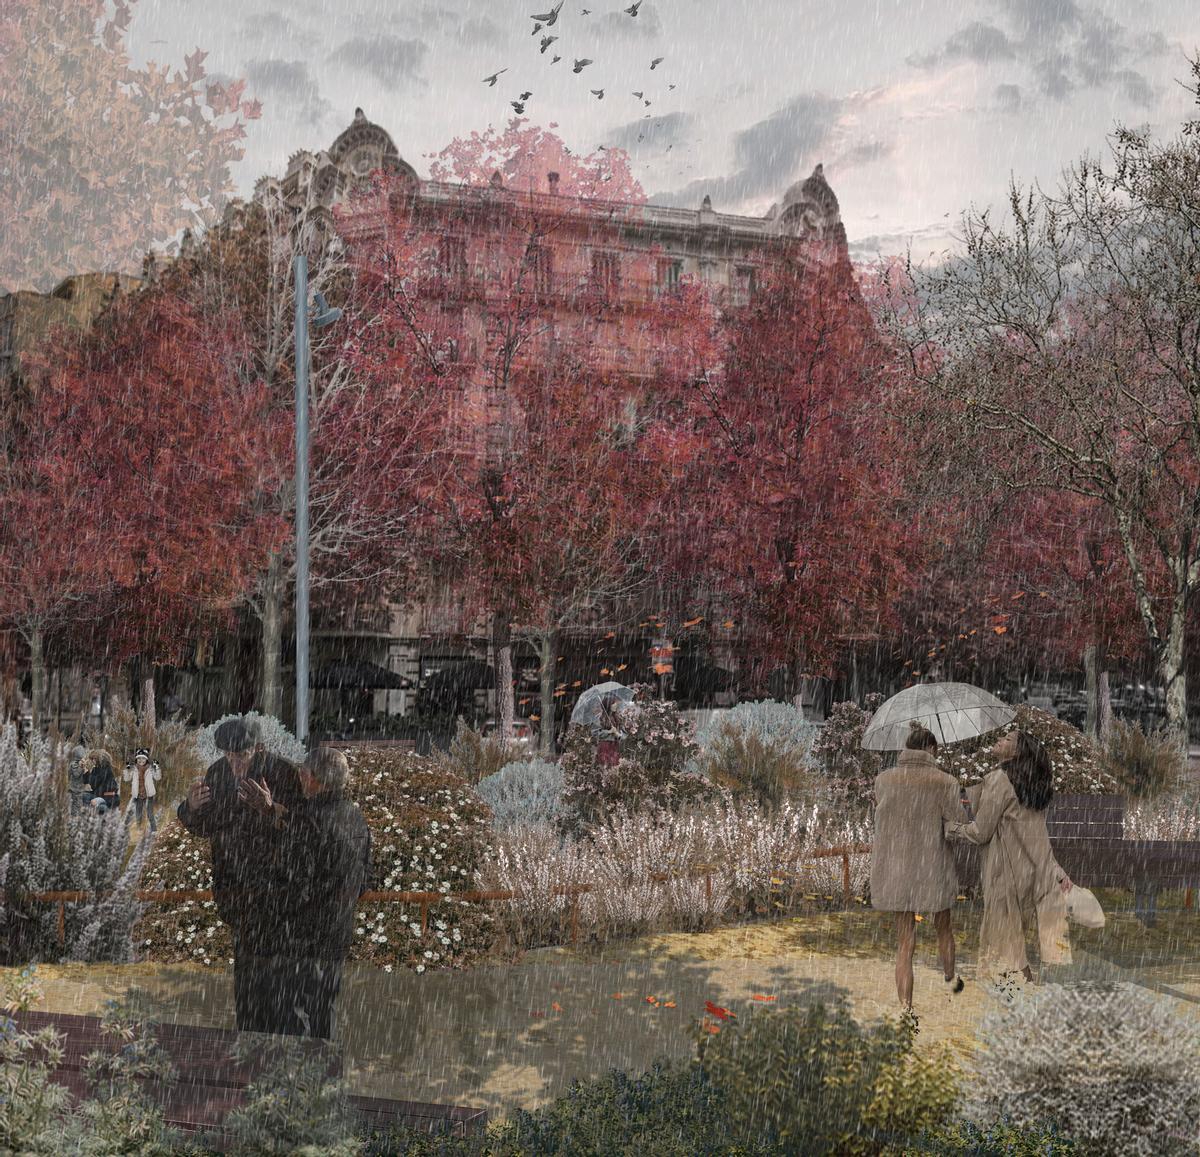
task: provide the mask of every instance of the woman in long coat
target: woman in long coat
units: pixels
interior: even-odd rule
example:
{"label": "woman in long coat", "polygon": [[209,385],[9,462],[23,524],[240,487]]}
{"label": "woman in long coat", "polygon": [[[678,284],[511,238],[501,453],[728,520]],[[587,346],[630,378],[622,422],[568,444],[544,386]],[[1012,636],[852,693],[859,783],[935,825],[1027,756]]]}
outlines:
{"label": "woman in long coat", "polygon": [[1046,810],[1053,797],[1052,768],[1043,744],[1028,733],[1018,730],[1006,734],[990,751],[1001,765],[967,794],[976,813],[973,822],[947,825],[948,836],[964,839],[981,847],[984,912],[980,932],[980,972],[997,974],[1001,980],[1019,971],[1030,981],[1033,975],[1026,954],[1024,918],[1036,912],[1042,964],[1071,963],[1064,894],[1072,884],[1053,856],[1046,825]]}
{"label": "woman in long coat", "polygon": [[958,781],[940,768],[936,760],[937,740],[929,730],[914,723],[896,766],[882,772],[876,779],[875,835],[871,866],[871,898],[874,909],[895,912],[898,945],[895,972],[898,996],[903,1007],[911,1012],[917,913],[933,912],[943,976],[952,993],[961,991],[964,983],[955,973],[955,948],[950,911],[959,891],[954,855],[943,829],[964,819]]}

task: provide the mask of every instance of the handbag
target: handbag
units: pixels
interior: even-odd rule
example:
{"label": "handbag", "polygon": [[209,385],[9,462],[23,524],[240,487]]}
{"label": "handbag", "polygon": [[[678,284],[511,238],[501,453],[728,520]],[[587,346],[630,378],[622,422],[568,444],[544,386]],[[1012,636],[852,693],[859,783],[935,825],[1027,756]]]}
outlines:
{"label": "handbag", "polygon": [[1106,920],[1105,913],[1091,889],[1073,883],[1071,888],[1066,894],[1066,908],[1068,919],[1082,927],[1091,928],[1104,928]]}

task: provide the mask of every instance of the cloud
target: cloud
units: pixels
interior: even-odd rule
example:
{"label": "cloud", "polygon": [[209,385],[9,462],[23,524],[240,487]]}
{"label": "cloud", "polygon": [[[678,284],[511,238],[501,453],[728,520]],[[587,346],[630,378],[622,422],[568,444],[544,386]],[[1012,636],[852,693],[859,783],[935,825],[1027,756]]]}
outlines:
{"label": "cloud", "polygon": [[690,113],[675,112],[661,116],[632,121],[610,132],[604,139],[605,145],[635,150],[639,144],[648,143],[657,148],[680,143],[686,139],[694,119]]}
{"label": "cloud", "polygon": [[663,29],[662,22],[656,10],[643,3],[636,17],[632,17],[623,11],[612,11],[607,13],[596,22],[599,29],[604,33],[630,39],[647,39],[661,36]]}
{"label": "cloud", "polygon": [[239,38],[252,43],[266,43],[276,50],[287,49],[306,51],[316,46],[318,39],[314,34],[302,28],[282,11],[269,10],[251,17],[242,19],[240,27]]}
{"label": "cloud", "polygon": [[345,41],[329,56],[329,60],[366,73],[388,87],[409,82],[425,83],[420,71],[430,47],[422,40],[405,39],[386,33],[378,33],[372,36],[357,36]]}
{"label": "cloud", "polygon": [[320,95],[318,86],[305,61],[274,58],[254,58],[244,64],[245,74],[251,91],[267,105],[274,99],[306,124],[317,125],[332,111],[332,105]]}
{"label": "cloud", "polygon": [[998,110],[1006,114],[1014,114],[1020,111],[1022,104],[1022,93],[1019,85],[1008,83],[996,85],[994,91],[995,103]]}
{"label": "cloud", "polygon": [[802,163],[814,164],[822,158],[814,156],[829,137],[842,106],[838,99],[818,93],[807,93],[796,97],[768,117],[736,133],[733,139],[733,173],[726,175],[692,180],[680,189],[655,194],[654,199],[666,204],[697,205],[707,194],[717,209],[726,209],[742,201],[767,194],[780,194],[794,179]]}
{"label": "cloud", "polygon": [[928,68],[944,63],[969,60],[981,63],[989,63],[996,60],[1010,60],[1015,58],[1016,50],[1007,33],[994,25],[983,21],[974,21],[960,29],[949,37],[941,47],[929,53],[909,55],[907,62],[917,67]]}
{"label": "cloud", "polygon": [[[1135,65],[1140,61],[1159,58],[1175,50],[1162,33],[1135,33],[1115,19],[1076,0],[989,0],[999,24],[977,19],[961,27],[934,49],[908,56],[908,63],[923,70],[968,61],[983,65],[1013,63],[1026,69],[1033,89],[1053,101],[1063,101],[1080,89],[1118,89],[1130,102],[1149,107],[1157,100],[1158,88]],[[1007,81],[995,91],[1002,108],[1011,109],[1015,81]]]}

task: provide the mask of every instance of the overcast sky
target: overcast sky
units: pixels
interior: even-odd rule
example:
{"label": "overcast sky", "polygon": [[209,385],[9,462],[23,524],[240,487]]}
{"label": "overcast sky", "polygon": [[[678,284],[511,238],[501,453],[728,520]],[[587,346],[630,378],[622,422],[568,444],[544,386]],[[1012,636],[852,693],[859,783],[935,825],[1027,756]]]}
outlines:
{"label": "overcast sky", "polygon": [[[542,0],[339,0],[141,0],[127,40],[133,58],[177,65],[198,46],[210,52],[204,64],[217,77],[246,77],[246,94],[263,102],[263,119],[247,124],[246,155],[234,171],[243,196],[264,172],[281,175],[293,150],[326,148],[360,107],[391,134],[401,155],[426,177],[430,155],[458,135],[506,123],[518,93],[531,89],[526,116],[556,129],[576,151],[614,143],[629,148],[636,173],[654,202],[695,207],[707,192],[717,210],[761,215],[797,179],[823,161],[857,257],[902,251],[910,239],[919,258],[950,245],[953,221],[965,206],[1003,203],[1010,174],[1051,184],[1082,151],[1099,152],[1117,119],[1173,133],[1189,111],[1187,58],[1200,42],[1196,0],[690,0],[644,0],[635,18],[622,12],[632,0],[565,0],[556,25],[534,36],[530,14],[548,9]],[[595,61],[578,75],[570,69],[576,56]],[[508,69],[494,88],[480,82],[500,68]],[[540,36],[560,37],[542,56]]]}

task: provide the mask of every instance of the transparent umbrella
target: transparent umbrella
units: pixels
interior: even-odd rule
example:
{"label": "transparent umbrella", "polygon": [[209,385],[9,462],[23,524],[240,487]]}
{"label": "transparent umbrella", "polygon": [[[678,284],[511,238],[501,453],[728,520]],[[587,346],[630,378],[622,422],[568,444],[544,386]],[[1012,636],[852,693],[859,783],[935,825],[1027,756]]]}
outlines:
{"label": "transparent umbrella", "polygon": [[862,748],[869,750],[894,751],[903,750],[912,722],[918,722],[931,731],[940,744],[948,744],[972,738],[1007,725],[1015,716],[1015,710],[983,689],[965,683],[933,683],[916,685],[905,689],[882,704],[869,721],[863,735]]}
{"label": "transparent umbrella", "polygon": [[587,688],[582,692],[572,712],[570,719],[570,724],[585,724],[598,734],[610,734],[613,730],[612,721],[606,717],[605,705],[617,702],[634,702],[635,694],[633,688],[614,681],[610,681]]}

